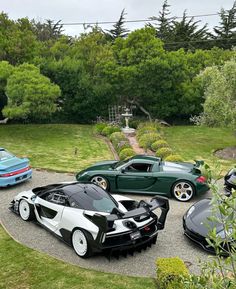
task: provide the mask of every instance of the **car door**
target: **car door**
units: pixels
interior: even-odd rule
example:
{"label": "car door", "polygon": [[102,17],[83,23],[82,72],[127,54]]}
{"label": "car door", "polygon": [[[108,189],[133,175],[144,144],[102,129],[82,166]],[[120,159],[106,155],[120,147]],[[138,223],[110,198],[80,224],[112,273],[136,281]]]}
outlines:
{"label": "car door", "polygon": [[133,161],[133,162],[122,168],[121,169],[117,177],[117,186],[119,191],[129,192],[134,191],[148,191],[150,187],[152,187],[156,180],[156,179],[153,174],[152,170],[153,164],[152,162],[143,162]]}
{"label": "car door", "polygon": [[63,202],[63,193],[62,195],[61,191],[59,195],[58,191],[55,191],[50,194],[50,198],[46,199],[44,199],[38,196],[36,197],[35,202],[36,212],[37,216],[36,216],[39,222],[48,228],[52,231],[56,231],[60,225],[61,220],[62,216],[66,203],[66,196],[65,198],[65,202]]}

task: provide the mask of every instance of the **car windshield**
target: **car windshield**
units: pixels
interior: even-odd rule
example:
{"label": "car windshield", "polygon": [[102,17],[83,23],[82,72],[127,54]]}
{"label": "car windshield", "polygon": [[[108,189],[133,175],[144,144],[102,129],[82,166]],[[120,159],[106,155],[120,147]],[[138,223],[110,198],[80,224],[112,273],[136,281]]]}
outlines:
{"label": "car windshield", "polygon": [[0,150],[0,161],[3,161],[9,159],[13,157],[13,155],[8,152],[4,150]]}
{"label": "car windshield", "polygon": [[125,159],[127,160],[123,160],[116,163],[115,164],[113,167],[113,169],[115,169],[121,166],[130,161],[130,159]]}
{"label": "car windshield", "polygon": [[69,203],[71,207],[94,211],[105,212],[109,213],[116,207],[117,209],[117,205],[116,203],[111,196],[102,189],[98,187],[93,186],[89,186],[84,189],[86,190],[79,191],[72,195],[69,199]]}

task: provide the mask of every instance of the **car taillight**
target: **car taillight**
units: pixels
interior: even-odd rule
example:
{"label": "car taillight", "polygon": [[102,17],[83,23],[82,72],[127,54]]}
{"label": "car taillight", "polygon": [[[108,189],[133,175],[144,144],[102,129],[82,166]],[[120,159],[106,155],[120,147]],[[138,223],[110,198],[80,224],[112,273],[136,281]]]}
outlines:
{"label": "car taillight", "polygon": [[206,183],[207,180],[206,177],[202,176],[199,177],[195,180],[200,183]]}
{"label": "car taillight", "polygon": [[1,174],[0,177],[8,177],[12,175],[9,173],[5,174]]}
{"label": "car taillight", "polygon": [[18,170],[13,172],[2,174],[0,174],[0,177],[8,177],[16,175],[27,171],[31,169],[31,166],[29,166],[23,169]]}
{"label": "car taillight", "polygon": [[150,227],[146,226],[148,227],[144,227],[144,231],[150,231]]}

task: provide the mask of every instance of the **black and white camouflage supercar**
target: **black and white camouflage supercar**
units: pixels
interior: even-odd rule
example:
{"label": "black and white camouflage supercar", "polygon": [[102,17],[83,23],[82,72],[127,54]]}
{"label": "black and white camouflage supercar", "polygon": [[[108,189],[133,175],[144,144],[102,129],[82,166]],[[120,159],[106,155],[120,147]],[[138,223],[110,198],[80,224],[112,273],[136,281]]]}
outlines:
{"label": "black and white camouflage supercar", "polygon": [[[95,184],[74,182],[72,183],[54,184],[42,187],[38,187],[28,191],[24,191],[18,194],[11,203],[10,209],[19,215],[25,221],[35,220],[47,229],[73,247],[76,253],[81,257],[85,258],[90,256],[96,252],[103,252],[110,255],[115,251],[122,252],[133,251],[135,248],[140,249],[145,248],[156,242],[158,231],[164,228],[166,218],[169,208],[168,198],[158,196],[153,198],[149,201],[136,201],[120,195],[111,195]],[[158,208],[161,210],[159,218],[153,211]]]}

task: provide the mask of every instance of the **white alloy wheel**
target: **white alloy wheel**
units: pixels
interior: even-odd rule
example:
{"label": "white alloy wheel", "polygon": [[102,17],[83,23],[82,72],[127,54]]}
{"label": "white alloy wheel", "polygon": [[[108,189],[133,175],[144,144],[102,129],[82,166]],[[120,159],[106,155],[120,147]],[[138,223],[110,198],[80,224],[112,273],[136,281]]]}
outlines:
{"label": "white alloy wheel", "polygon": [[185,181],[180,181],[176,183],[173,188],[173,194],[175,198],[179,201],[185,202],[190,200],[193,197],[194,193],[194,189],[192,185],[189,182]]}
{"label": "white alloy wheel", "polygon": [[89,253],[89,251],[88,242],[86,237],[84,233],[84,232],[79,229],[77,229],[73,232],[72,239],[72,244],[75,251],[80,257],[87,257]]}
{"label": "white alloy wheel", "polygon": [[108,183],[106,179],[104,177],[100,176],[94,176],[91,180],[91,182],[96,184],[105,190],[109,189],[108,188]]}
{"label": "white alloy wheel", "polygon": [[26,221],[30,220],[31,216],[31,209],[29,203],[25,200],[23,198],[20,202],[19,207],[19,213],[21,218],[25,221]]}

